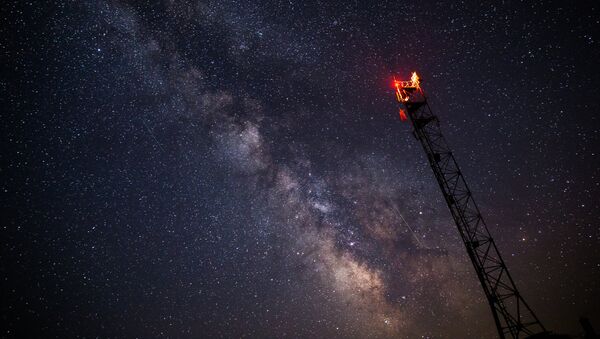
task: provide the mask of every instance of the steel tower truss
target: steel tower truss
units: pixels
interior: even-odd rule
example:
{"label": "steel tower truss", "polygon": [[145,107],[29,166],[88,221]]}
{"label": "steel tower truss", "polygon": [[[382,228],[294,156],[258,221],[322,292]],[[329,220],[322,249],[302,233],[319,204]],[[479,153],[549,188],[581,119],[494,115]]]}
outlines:
{"label": "steel tower truss", "polygon": [[400,116],[403,120],[408,116],[412,123],[415,137],[420,141],[452,215],[491,308],[494,320],[501,338],[524,338],[534,334],[547,333],[544,327],[519,292],[506,266],[473,198],[461,171],[441,132],[438,119],[432,112],[420,85],[420,80],[415,72],[409,81],[394,81],[397,99],[401,103]]}

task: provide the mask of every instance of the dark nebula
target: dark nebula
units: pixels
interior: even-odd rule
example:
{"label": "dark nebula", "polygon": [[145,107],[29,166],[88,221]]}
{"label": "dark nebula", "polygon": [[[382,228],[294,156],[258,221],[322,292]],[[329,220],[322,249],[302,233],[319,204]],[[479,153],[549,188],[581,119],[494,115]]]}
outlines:
{"label": "dark nebula", "polygon": [[599,12],[597,2],[569,2],[299,1],[89,1],[3,3],[0,28],[2,148],[1,307],[1,337],[286,338],[493,338],[497,336],[489,307],[433,175],[409,123],[399,121],[391,80],[420,72],[426,92],[516,283],[545,326],[555,332],[580,335],[579,316],[586,316],[600,329],[600,197]]}

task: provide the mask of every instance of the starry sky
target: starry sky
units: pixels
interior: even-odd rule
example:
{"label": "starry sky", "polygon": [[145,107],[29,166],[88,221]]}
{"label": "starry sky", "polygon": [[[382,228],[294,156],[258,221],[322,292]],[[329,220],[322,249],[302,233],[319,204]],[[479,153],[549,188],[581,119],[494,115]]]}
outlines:
{"label": "starry sky", "polygon": [[508,1],[484,3],[477,1],[140,1],[84,0],[60,2],[10,2],[1,7],[0,80],[2,226],[0,230],[1,337],[29,337],[322,338],[494,338],[497,334],[485,298],[425,156],[408,123],[400,121],[391,83],[393,74],[405,79],[415,70],[422,74],[422,85],[520,291],[547,328],[558,333],[580,334],[578,316],[586,316],[600,329],[600,233],[599,8],[593,1]]}

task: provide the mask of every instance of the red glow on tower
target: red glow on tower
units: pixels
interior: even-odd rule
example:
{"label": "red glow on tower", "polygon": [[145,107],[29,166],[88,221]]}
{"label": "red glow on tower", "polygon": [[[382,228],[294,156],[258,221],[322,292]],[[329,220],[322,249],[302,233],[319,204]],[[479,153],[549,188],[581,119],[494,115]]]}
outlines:
{"label": "red glow on tower", "polygon": [[399,116],[401,121],[405,121],[407,120],[407,116],[405,110],[403,109],[399,109]]}

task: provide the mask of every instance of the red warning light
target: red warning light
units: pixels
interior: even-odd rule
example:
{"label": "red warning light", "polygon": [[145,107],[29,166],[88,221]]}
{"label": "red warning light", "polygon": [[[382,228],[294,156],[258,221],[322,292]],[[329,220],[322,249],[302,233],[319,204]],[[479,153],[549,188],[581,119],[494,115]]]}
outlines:
{"label": "red warning light", "polygon": [[400,109],[399,112],[399,116],[401,121],[405,121],[407,120],[407,116],[405,111],[404,109]]}
{"label": "red warning light", "polygon": [[421,91],[420,86],[420,79],[416,72],[413,72],[410,80],[406,81],[401,81],[394,79],[394,84],[396,91],[397,100],[402,103],[407,102],[410,100],[411,93],[415,91]]}

